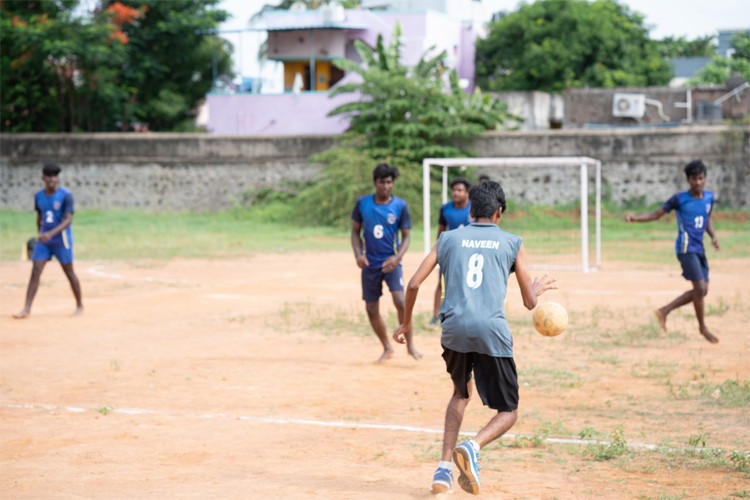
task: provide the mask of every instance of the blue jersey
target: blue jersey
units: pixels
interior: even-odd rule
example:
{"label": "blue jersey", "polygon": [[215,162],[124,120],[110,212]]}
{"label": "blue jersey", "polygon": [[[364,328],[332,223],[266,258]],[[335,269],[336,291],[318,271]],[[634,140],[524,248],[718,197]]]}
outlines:
{"label": "blue jersey", "polygon": [[470,214],[470,203],[464,208],[456,208],[452,200],[441,206],[438,224],[445,227],[448,231],[467,226],[472,222]]}
{"label": "blue jersey", "polygon": [[365,250],[370,269],[381,268],[385,260],[391,256],[396,255],[400,246],[399,229],[411,229],[411,222],[407,203],[394,195],[387,204],[379,204],[375,202],[375,194],[361,196],[356,202],[351,219],[361,224],[364,232]]}
{"label": "blue jersey", "polygon": [[[40,233],[49,231],[61,224],[64,214],[74,212],[74,201],[72,193],[65,188],[59,187],[54,193],[47,195],[45,190],[41,190],[35,194],[35,210],[39,213],[41,221]],[[68,247],[72,240],[72,230],[70,225],[67,228],[50,240],[50,243],[57,243],[64,242]]]}
{"label": "blue jersey", "polygon": [[693,198],[688,190],[674,195],[660,207],[667,213],[674,209],[676,213],[678,232],[675,245],[675,250],[677,254],[693,253],[704,254],[703,237],[713,207],[714,199],[713,191],[703,191],[703,198]]}

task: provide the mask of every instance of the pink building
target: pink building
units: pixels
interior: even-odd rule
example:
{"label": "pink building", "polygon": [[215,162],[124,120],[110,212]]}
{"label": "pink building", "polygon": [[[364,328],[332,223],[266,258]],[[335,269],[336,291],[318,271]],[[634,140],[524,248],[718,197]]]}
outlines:
{"label": "pink building", "polygon": [[[345,10],[339,6],[325,6],[317,10],[289,11],[272,11],[264,15],[254,28],[267,32],[267,58],[284,63],[284,94],[212,93],[207,98],[209,131],[217,134],[264,135],[336,134],[344,131],[349,123],[343,118],[326,116],[332,108],[356,98],[351,94],[329,98],[328,91],[339,83],[357,75],[347,75],[331,63],[339,57],[361,62],[354,46],[354,40],[361,40],[373,48],[380,33],[389,44],[396,24],[401,25],[402,63],[414,65],[426,51],[434,46],[433,56],[444,50],[448,53],[447,65],[456,70],[469,89],[473,88],[474,72],[474,43],[478,35],[478,25],[470,20],[463,21],[448,12],[426,8],[410,10]],[[427,5],[442,7],[447,0],[425,0],[415,7]]]}

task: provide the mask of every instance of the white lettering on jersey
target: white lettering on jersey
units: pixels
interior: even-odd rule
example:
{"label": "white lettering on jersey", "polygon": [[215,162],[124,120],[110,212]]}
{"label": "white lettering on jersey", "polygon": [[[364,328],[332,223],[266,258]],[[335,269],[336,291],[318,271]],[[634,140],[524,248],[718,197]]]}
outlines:
{"label": "white lettering on jersey", "polygon": [[499,250],[500,248],[500,242],[491,240],[471,240],[463,239],[461,246],[464,248],[485,248]]}

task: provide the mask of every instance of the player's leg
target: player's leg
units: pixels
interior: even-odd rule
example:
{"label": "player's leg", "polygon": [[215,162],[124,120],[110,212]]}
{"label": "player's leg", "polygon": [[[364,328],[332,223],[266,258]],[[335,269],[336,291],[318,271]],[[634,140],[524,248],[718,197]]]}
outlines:
{"label": "player's leg", "polygon": [[[33,260],[31,276],[28,284],[24,308],[18,313],[13,315],[14,318],[19,319],[27,318],[30,314],[32,304],[39,287],[40,277],[48,259],[41,259],[39,260]],[[38,247],[42,245],[37,245]]]}
{"label": "player's leg", "polygon": [[444,427],[442,454],[433,478],[432,493],[443,493],[451,489],[453,480],[452,471],[452,459],[453,451],[456,446],[465,410],[470,400],[472,391],[471,380],[472,363],[470,354],[460,353],[444,347],[443,355],[446,365],[446,369],[451,376],[454,386],[452,395],[446,408]]}
{"label": "player's leg", "polygon": [[63,242],[52,246],[52,250],[55,256],[60,263],[63,270],[69,282],[76,301],[76,309],[73,315],[80,315],[83,311],[82,296],[80,282],[73,268],[73,250],[72,241],[69,240],[64,232]]}
{"label": "player's leg", "polygon": [[68,264],[62,264],[62,268],[65,273],[67,277],[74,295],[76,302],[76,310],[73,315],[79,315],[83,313],[82,294],[81,289],[80,282],[77,276],[74,271],[73,266],[72,262]]}
{"label": "player's leg", "polygon": [[[383,276],[391,292],[393,302],[398,314],[399,324],[403,323],[405,315],[405,301],[403,281],[403,274],[401,265],[399,265],[392,271]],[[414,359],[422,359],[422,353],[416,349],[413,339],[413,333],[409,332],[405,336],[407,351]]]}
{"label": "player's leg", "polygon": [[367,269],[362,269],[362,285],[363,299],[365,302],[368,319],[376,335],[383,345],[383,353],[377,361],[379,363],[384,361],[392,357],[394,352],[390,340],[385,323],[380,313],[379,304],[379,300],[382,293],[382,287],[383,273],[378,269]]}
{"label": "player's leg", "polygon": [[460,470],[459,483],[464,490],[473,494],[478,494],[480,485],[479,472],[479,455],[482,448],[503,435],[513,426],[517,419],[518,395],[518,387],[516,367],[513,358],[499,358],[473,352],[473,361],[477,390],[484,404],[498,412],[476,435],[473,440],[462,443],[453,451],[453,458]]}
{"label": "player's leg", "polygon": [[699,330],[706,340],[715,344],[719,342],[719,339],[711,333],[705,323],[704,316],[704,297],[708,294],[709,272],[708,262],[705,255],[696,255],[701,275],[701,279],[697,281],[693,281],[693,302],[697,320],[699,324]]}
{"label": "player's leg", "polygon": [[[692,282],[704,280],[707,281],[708,270],[706,262],[704,270],[704,265],[698,255],[694,253],[689,253],[685,254],[678,254],[677,258],[680,263],[682,270],[682,276],[687,280]],[[673,310],[693,302],[695,295],[695,285],[692,290],[686,291],[671,302],[655,311],[656,317],[663,332],[667,333],[666,321],[668,316]],[[705,262],[705,256],[702,261]]]}

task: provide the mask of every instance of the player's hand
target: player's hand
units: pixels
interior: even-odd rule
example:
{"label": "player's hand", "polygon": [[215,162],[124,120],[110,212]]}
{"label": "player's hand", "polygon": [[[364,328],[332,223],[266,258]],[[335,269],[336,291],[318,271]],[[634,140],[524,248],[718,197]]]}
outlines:
{"label": "player's hand", "polygon": [[51,237],[48,232],[47,234],[45,231],[45,233],[41,233],[38,238],[38,241],[45,243],[49,242],[51,239]]}
{"label": "player's hand", "polygon": [[634,222],[635,217],[634,214],[630,213],[626,213],[624,218],[627,223],[631,223]]}
{"label": "player's hand", "polygon": [[720,250],[720,247],[718,239],[715,236],[711,238],[712,245],[717,251]]}
{"label": "player's hand", "polygon": [[413,326],[409,323],[410,324],[403,324],[396,328],[393,333],[392,336],[395,342],[402,344],[406,343],[406,335],[411,332]]}
{"label": "player's hand", "polygon": [[384,262],[381,269],[383,273],[388,273],[394,270],[397,266],[399,262],[398,258],[396,256],[392,256],[387,259]]}
{"label": "player's hand", "polygon": [[536,296],[539,296],[548,290],[557,289],[557,286],[552,286],[556,281],[556,279],[550,278],[546,274],[539,278],[534,278],[532,285],[532,289]]}
{"label": "player's hand", "polygon": [[364,253],[358,256],[356,261],[359,268],[364,269],[368,267],[369,267],[369,262],[365,254]]}

